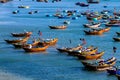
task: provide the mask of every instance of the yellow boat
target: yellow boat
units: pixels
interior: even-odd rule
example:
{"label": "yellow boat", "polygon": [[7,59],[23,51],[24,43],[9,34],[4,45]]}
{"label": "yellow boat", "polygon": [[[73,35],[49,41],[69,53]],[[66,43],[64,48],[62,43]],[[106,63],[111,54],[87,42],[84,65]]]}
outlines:
{"label": "yellow boat", "polygon": [[94,60],[98,59],[102,57],[104,53],[104,51],[101,52],[92,54],[80,55],[76,56],[81,60]]}

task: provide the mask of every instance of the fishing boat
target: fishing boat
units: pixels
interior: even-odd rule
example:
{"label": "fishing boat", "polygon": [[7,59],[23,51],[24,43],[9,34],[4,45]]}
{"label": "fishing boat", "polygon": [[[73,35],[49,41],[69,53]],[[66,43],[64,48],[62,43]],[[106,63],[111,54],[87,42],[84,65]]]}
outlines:
{"label": "fishing boat", "polygon": [[120,42],[120,37],[114,37],[113,40],[116,41]]}
{"label": "fishing boat", "polygon": [[60,52],[67,52],[72,48],[68,48],[62,47],[64,48],[55,48]]}
{"label": "fishing boat", "polygon": [[99,3],[101,1],[97,0],[87,0],[88,3]]}
{"label": "fishing boat", "polygon": [[93,48],[91,47],[89,47],[86,49],[75,51],[73,51],[73,54],[76,56],[82,55],[93,54],[97,52],[98,50],[98,48],[97,47]]}
{"label": "fishing boat", "polygon": [[82,48],[84,46],[79,45],[78,46],[70,48],[69,47],[57,48],[56,49],[60,52],[68,52],[68,53],[74,50],[77,50]]}
{"label": "fishing boat", "polygon": [[82,2],[78,2],[76,3],[75,4],[82,7],[88,7],[90,5]]}
{"label": "fishing boat", "polygon": [[20,48],[27,47],[30,45],[35,46],[39,45],[40,41],[35,41],[31,44],[23,43],[19,42],[21,43],[15,43],[11,44],[16,48]]}
{"label": "fishing boat", "polygon": [[101,35],[105,32],[107,32],[112,28],[108,27],[106,28],[102,28],[94,29],[88,30],[90,31],[84,30],[84,31],[86,35]]}
{"label": "fishing boat", "polygon": [[68,51],[68,55],[76,56],[80,55],[84,55],[83,54],[85,55],[86,54],[92,54],[96,52],[97,52],[98,48],[94,48],[93,46],[90,46],[86,48],[82,47],[84,48],[74,50]]}
{"label": "fishing boat", "polygon": [[95,70],[100,71],[106,70],[111,68],[115,65],[116,61],[116,59],[117,58],[113,57],[107,60],[98,60],[92,61],[94,60],[90,61],[81,61],[84,66],[88,69],[90,70],[94,70],[97,71]]}
{"label": "fishing boat", "polygon": [[26,32],[22,33],[11,33],[12,36],[17,37],[22,37],[29,36],[33,33],[31,32]]}
{"label": "fishing boat", "polygon": [[26,6],[23,5],[19,6],[17,7],[19,8],[30,8],[30,6]]}
{"label": "fishing boat", "polygon": [[88,30],[90,31],[84,30],[84,31],[86,35],[102,35],[104,33],[102,29],[100,30]]}
{"label": "fishing boat", "polygon": [[97,13],[97,15],[94,13],[89,13],[91,14],[87,14],[86,17],[88,20],[96,20],[94,21],[102,19],[102,15],[98,15]]}
{"label": "fishing boat", "polygon": [[104,25],[109,26],[117,27],[120,26],[120,23],[118,23],[112,24],[108,23]]}
{"label": "fishing boat", "polygon": [[58,38],[55,38],[51,39],[46,39],[42,41],[39,42],[39,45],[50,45],[50,46],[54,45],[58,42]]}
{"label": "fishing boat", "polygon": [[93,60],[98,59],[102,57],[104,53],[104,51],[100,52],[99,53],[97,52],[96,52],[92,54],[87,54],[77,55],[77,57],[81,60]]}
{"label": "fishing boat", "polygon": [[93,23],[91,24],[84,24],[82,25],[86,28],[97,28],[102,24],[100,23]]}
{"label": "fishing boat", "polygon": [[120,32],[116,32],[116,33],[119,37],[120,33]]}
{"label": "fishing boat", "polygon": [[11,40],[7,39],[5,39],[6,42],[10,44],[17,43],[26,43],[27,41],[30,37],[24,37],[26,38],[15,39]]}
{"label": "fishing boat", "polygon": [[50,29],[66,29],[68,27],[64,25],[61,26],[49,26]]}
{"label": "fishing boat", "polygon": [[113,26],[111,27],[116,27],[120,26],[120,20],[114,19],[113,20],[109,20],[111,21],[104,25],[107,26],[111,26],[109,27]]}
{"label": "fishing boat", "polygon": [[23,48],[25,51],[26,52],[37,52],[44,51],[50,46],[48,45],[44,46],[36,46],[32,47],[34,46],[29,47],[31,46],[27,47],[23,47]]}

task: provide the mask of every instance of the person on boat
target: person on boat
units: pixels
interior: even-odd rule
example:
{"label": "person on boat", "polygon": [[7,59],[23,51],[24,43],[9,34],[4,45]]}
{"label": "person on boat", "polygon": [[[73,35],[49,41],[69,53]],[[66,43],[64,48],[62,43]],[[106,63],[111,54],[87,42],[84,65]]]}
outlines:
{"label": "person on boat", "polygon": [[113,47],[113,52],[116,53],[117,48],[114,46]]}

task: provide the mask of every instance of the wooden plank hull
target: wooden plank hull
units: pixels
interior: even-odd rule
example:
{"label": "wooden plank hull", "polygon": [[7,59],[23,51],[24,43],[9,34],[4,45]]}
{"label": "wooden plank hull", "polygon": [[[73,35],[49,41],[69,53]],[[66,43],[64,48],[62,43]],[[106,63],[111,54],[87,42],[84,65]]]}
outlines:
{"label": "wooden plank hull", "polygon": [[88,31],[84,30],[85,34],[88,35],[102,35],[103,33],[103,31],[102,30],[98,31]]}
{"label": "wooden plank hull", "polygon": [[60,52],[68,52],[70,49],[71,48],[55,48]]}
{"label": "wooden plank hull", "polygon": [[82,25],[86,28],[98,28],[101,24],[99,22],[98,24],[92,24],[94,25],[87,24]]}
{"label": "wooden plank hull", "polygon": [[96,70],[100,71],[105,70],[112,68],[115,64],[116,62],[116,58],[113,59],[113,60],[106,62],[108,61],[104,62],[101,63],[101,62],[94,63],[90,63],[83,61],[82,62],[83,65],[87,68],[91,70]]}
{"label": "wooden plank hull", "polygon": [[39,47],[32,48],[26,47],[22,48],[26,51],[24,52],[37,52],[44,51],[48,48],[48,44],[47,46]]}
{"label": "wooden plank hull", "polygon": [[76,56],[81,60],[96,60],[102,57],[104,53],[104,50],[103,52],[93,54],[81,55]]}
{"label": "wooden plank hull", "polygon": [[31,32],[27,32],[23,33],[11,33],[12,36],[17,37],[22,37],[29,36],[33,33]]}
{"label": "wooden plank hull", "polygon": [[50,29],[66,29],[68,27],[66,26],[62,25],[64,26],[49,26]]}
{"label": "wooden plank hull", "polygon": [[5,40],[6,42],[10,44],[17,43],[26,43],[29,38],[30,37],[24,37],[26,38],[15,40]]}
{"label": "wooden plank hull", "polygon": [[54,45],[58,42],[58,38],[54,38],[56,39],[52,39],[48,41],[39,42],[39,45],[50,45],[50,46]]}
{"label": "wooden plank hull", "polygon": [[82,48],[81,44],[80,46],[78,46],[71,48],[56,48],[58,51],[63,52],[68,52],[69,55],[69,51],[70,52],[74,50],[77,50]]}
{"label": "wooden plank hull", "polygon": [[91,51],[75,51],[77,50],[70,51],[69,50],[68,55],[78,56],[80,55],[93,54],[94,53],[99,49],[97,48],[92,49],[94,48],[92,47],[87,48]]}
{"label": "wooden plank hull", "polygon": [[16,48],[20,48],[27,47],[30,45],[34,46],[32,47],[39,45],[40,41],[36,41],[31,44],[21,43],[15,43],[12,45]]}

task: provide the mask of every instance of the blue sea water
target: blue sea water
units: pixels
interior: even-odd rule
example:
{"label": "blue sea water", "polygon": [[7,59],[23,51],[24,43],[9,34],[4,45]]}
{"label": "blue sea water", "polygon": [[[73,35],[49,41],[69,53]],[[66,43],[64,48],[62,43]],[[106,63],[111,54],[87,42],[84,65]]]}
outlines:
{"label": "blue sea water", "polygon": [[[66,54],[62,54],[56,50],[56,47],[67,46],[65,47],[70,47],[75,46],[81,43],[79,39],[81,38],[85,38],[87,42],[86,46],[93,45],[99,48],[99,51],[105,51],[105,53],[103,57],[105,59],[115,56],[116,57],[118,61],[116,65],[119,65],[120,57],[120,47],[119,42],[114,42],[112,38],[116,35],[115,34],[116,31],[120,31],[119,27],[112,27],[110,31],[100,36],[88,36],[84,34],[83,30],[85,29],[82,25],[87,22],[86,18],[83,16],[77,19],[78,20],[66,19],[59,19],[55,17],[51,16],[52,17],[46,17],[47,14],[52,15],[58,10],[60,11],[67,10],[77,10],[81,12],[88,10],[88,8],[84,7],[77,6],[74,4],[80,0],[65,0],[61,2],[57,2],[53,3],[51,1],[48,3],[42,3],[29,0],[15,0],[10,2],[4,3],[5,4],[0,3],[0,55],[0,80],[116,80],[118,79],[114,76],[109,76],[106,71],[89,71],[84,69],[84,67],[79,60],[75,57],[69,56]],[[43,39],[44,38],[53,38],[57,37],[59,39],[57,44],[56,45],[49,48],[44,52],[40,52],[32,54],[26,54],[23,49],[16,49],[11,45],[7,44],[4,40],[5,39],[13,39],[13,37],[9,34],[12,32],[22,32],[25,30],[30,31],[34,32],[33,33],[29,41],[30,43],[34,36],[34,38],[38,38],[38,30],[41,30]],[[107,10],[113,11],[114,7],[116,7],[119,11],[120,9],[120,1],[118,0],[101,0],[99,4],[90,4],[89,10],[98,11],[100,11],[104,9],[109,9]],[[70,20],[71,22],[66,30],[53,30],[49,29],[48,25],[60,25],[66,20]],[[27,5],[31,7],[28,9],[21,9],[17,7],[21,5]],[[118,47],[117,48],[117,53],[113,55],[112,47],[114,46]],[[39,13],[33,14],[28,14],[29,11],[33,11],[38,9]],[[21,11],[17,14],[12,14],[12,11],[16,11],[14,10],[18,10]],[[107,8],[102,7],[107,4]],[[70,45],[69,41],[71,39],[72,43]],[[85,0],[81,0],[82,2],[86,2]],[[103,24],[101,27],[105,27]]]}

